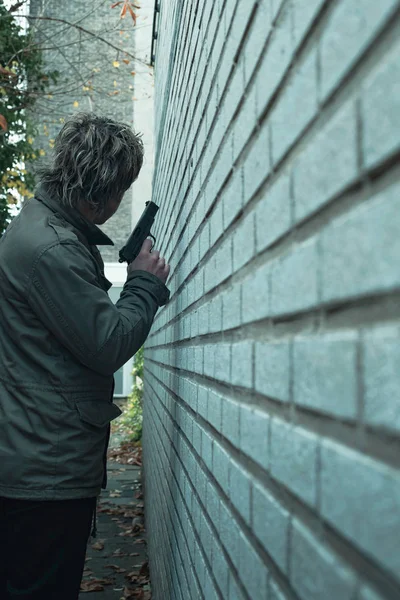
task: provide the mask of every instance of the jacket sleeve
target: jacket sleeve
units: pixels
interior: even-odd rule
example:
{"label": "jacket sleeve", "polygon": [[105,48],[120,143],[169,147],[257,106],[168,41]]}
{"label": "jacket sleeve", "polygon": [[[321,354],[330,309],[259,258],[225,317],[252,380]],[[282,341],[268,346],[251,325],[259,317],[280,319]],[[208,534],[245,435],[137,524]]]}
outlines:
{"label": "jacket sleeve", "polygon": [[137,270],[129,274],[118,302],[114,306],[106,291],[99,285],[92,257],[75,242],[56,244],[46,249],[37,260],[29,279],[27,300],[38,318],[43,324],[80,362],[93,370],[106,375],[113,374],[134,355],[146,340],[158,308],[168,301],[169,291],[160,279],[145,271]]}

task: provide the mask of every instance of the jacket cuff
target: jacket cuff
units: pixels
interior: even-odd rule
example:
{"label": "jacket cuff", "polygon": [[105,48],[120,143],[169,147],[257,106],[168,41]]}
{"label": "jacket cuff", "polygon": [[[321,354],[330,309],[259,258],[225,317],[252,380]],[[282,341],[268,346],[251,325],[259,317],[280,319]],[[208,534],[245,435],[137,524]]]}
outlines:
{"label": "jacket cuff", "polygon": [[159,306],[163,306],[169,302],[170,296],[170,291],[162,281],[162,280],[153,274],[143,270],[134,270],[129,273],[126,281],[130,281],[134,278],[139,278],[143,281],[151,282],[153,284],[157,284],[155,291],[158,301]]}

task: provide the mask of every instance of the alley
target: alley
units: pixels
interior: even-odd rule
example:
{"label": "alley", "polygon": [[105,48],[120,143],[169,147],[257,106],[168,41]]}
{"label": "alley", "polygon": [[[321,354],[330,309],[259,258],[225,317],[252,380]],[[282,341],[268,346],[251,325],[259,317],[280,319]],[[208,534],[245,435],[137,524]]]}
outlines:
{"label": "alley", "polygon": [[140,467],[127,464],[121,464],[109,460],[108,465],[109,482],[106,490],[102,490],[97,513],[97,537],[89,539],[84,573],[81,586],[80,600],[102,600],[137,599],[148,600],[150,596],[146,555],[143,509],[143,500],[141,496],[140,475]]}

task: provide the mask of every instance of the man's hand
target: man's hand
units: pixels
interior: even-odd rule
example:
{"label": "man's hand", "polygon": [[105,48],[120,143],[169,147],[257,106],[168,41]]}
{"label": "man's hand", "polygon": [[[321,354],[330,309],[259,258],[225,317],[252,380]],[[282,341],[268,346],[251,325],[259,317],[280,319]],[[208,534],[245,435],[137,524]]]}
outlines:
{"label": "man's hand", "polygon": [[160,258],[159,251],[155,250],[151,252],[150,251],[152,247],[152,239],[146,238],[138,255],[135,260],[130,263],[127,268],[128,274],[135,270],[144,270],[156,276],[165,284],[169,274],[170,266],[166,264],[164,258]]}

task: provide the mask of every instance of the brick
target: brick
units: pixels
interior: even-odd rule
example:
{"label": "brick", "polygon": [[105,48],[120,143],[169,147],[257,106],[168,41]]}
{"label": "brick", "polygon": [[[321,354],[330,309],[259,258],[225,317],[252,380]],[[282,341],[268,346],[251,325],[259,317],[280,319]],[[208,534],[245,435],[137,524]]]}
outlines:
{"label": "brick", "polygon": [[354,104],[350,102],[341,108],[300,154],[294,165],[294,182],[295,220],[299,221],[309,216],[356,179],[358,173],[357,160],[356,115]]}
{"label": "brick", "polygon": [[212,600],[218,600],[218,595],[216,590],[215,585],[211,577],[210,573],[207,568],[206,570],[205,581],[204,590],[204,594],[205,598]]}
{"label": "brick", "polygon": [[211,521],[214,525],[214,527],[218,530],[220,525],[219,521],[220,509],[220,503],[219,496],[218,492],[213,484],[208,479],[207,485],[206,498],[206,502],[207,512]]}
{"label": "brick", "polygon": [[205,304],[201,306],[200,306],[198,310],[198,334],[201,335],[208,333],[209,329],[209,320],[210,306],[209,304]]}
{"label": "brick", "polygon": [[243,323],[247,323],[265,318],[270,316],[269,282],[271,266],[269,263],[260,266],[245,279],[242,284],[242,319]]}
{"label": "brick", "polygon": [[217,349],[216,344],[208,344],[204,346],[204,375],[213,378],[215,369],[216,351]]}
{"label": "brick", "polygon": [[211,248],[223,233],[223,205],[221,201],[218,201],[209,220],[210,226],[210,240],[209,242]]}
{"label": "brick", "polygon": [[206,221],[202,230],[200,234],[200,249],[199,260],[201,260],[209,249],[210,249],[210,222]]}
{"label": "brick", "polygon": [[227,561],[223,553],[222,547],[216,545],[213,552],[213,558],[212,567],[214,575],[223,598],[228,598],[228,584],[229,566]]}
{"label": "brick", "polygon": [[195,372],[201,374],[203,374],[204,362],[203,354],[204,352],[204,348],[200,346],[194,348],[194,360]]}
{"label": "brick", "polygon": [[[216,194],[219,194],[221,188],[231,173],[232,169],[232,133],[230,132],[225,139],[221,147],[218,149],[216,163],[214,169],[215,186]],[[225,133],[225,125],[221,129],[221,138]]]}
{"label": "brick", "polygon": [[193,426],[192,433],[192,441],[193,447],[199,455],[200,453],[201,455],[201,428],[199,424],[195,421],[193,421],[192,428]]}
{"label": "brick", "polygon": [[264,123],[258,136],[254,141],[249,153],[245,159],[244,168],[244,199],[245,205],[249,201],[270,172],[269,132],[269,127]]}
{"label": "brick", "polygon": [[271,0],[270,3],[271,9],[270,7],[271,12],[271,16],[272,20],[275,20],[284,1],[285,0]]}
{"label": "brick", "polygon": [[[192,516],[194,527],[196,531],[198,535],[200,530],[201,524],[201,508],[198,500],[197,498],[193,493],[192,502]],[[193,486],[195,490],[195,482],[193,482]]]}
{"label": "brick", "polygon": [[231,384],[242,387],[249,388],[253,387],[253,341],[244,341],[232,345],[232,369]]}
{"label": "brick", "polygon": [[323,258],[322,281],[322,297],[326,301],[371,293],[387,291],[400,286],[400,273],[398,267],[398,258],[400,251],[400,185],[395,183],[345,215],[333,221],[321,235],[321,243]]}
{"label": "brick", "polygon": [[198,386],[198,395],[197,410],[200,416],[201,415],[203,418],[207,418],[208,402],[208,395],[209,391],[207,387],[202,386]]}
{"label": "brick", "polygon": [[236,218],[242,209],[243,205],[243,175],[242,168],[233,172],[230,179],[227,184],[222,193],[224,229],[227,229]]}
{"label": "brick", "polygon": [[365,166],[371,167],[400,148],[400,137],[398,127],[398,116],[400,109],[400,63],[399,59],[400,49],[398,44],[392,51],[385,56],[364,83],[363,88],[361,107],[361,116],[363,124],[363,153]]}
{"label": "brick", "polygon": [[298,337],[294,342],[293,363],[294,382],[293,387],[295,403],[305,407],[331,414],[347,419],[355,419],[357,415],[357,332],[344,331],[321,336]]}
{"label": "brick", "polygon": [[324,99],[334,89],[350,69],[367,49],[383,25],[388,19],[397,5],[397,0],[384,0],[378,4],[373,0],[364,0],[362,7],[357,0],[341,0],[331,15],[322,35],[320,44],[321,78],[321,92]]}
{"label": "brick", "polygon": [[279,504],[269,493],[259,485],[255,485],[253,488],[252,511],[253,517],[252,527],[255,534],[269,555],[281,570],[282,572],[287,573],[287,563],[289,536],[289,512]]}
{"label": "brick", "polygon": [[236,402],[225,397],[222,400],[222,432],[225,437],[233,444],[238,447],[239,444],[239,423],[240,405]]}
{"label": "brick", "polygon": [[213,333],[222,331],[222,299],[219,295],[212,301],[212,306],[210,307],[209,314],[209,329],[208,333]]}
{"label": "brick", "polygon": [[247,524],[250,524],[250,495],[251,481],[248,474],[246,472],[239,464],[231,460],[229,468],[229,497],[234,507],[235,507]]}
{"label": "brick", "polygon": [[398,326],[389,325],[378,327],[366,333],[363,346],[363,377],[364,399],[364,421],[373,426],[383,426],[391,430],[400,430],[400,373],[399,369],[400,359],[400,330]]}
{"label": "brick", "polygon": [[228,290],[222,295],[223,301],[223,330],[225,330],[238,327],[241,322],[241,284],[237,283],[232,287],[228,288]]}
{"label": "brick", "polygon": [[330,441],[324,440],[322,445],[321,460],[321,515],[354,544],[392,573],[398,579],[400,571],[400,555],[398,551],[398,533],[400,525],[400,514],[398,508],[400,501],[400,478],[398,472],[366,456]]}
{"label": "brick", "polygon": [[290,563],[290,580],[293,587],[302,600],[319,600],[323,598],[337,598],[343,600],[353,600],[356,584],[356,578],[353,572],[346,568],[339,558],[324,544],[324,540],[319,540],[295,518],[292,528],[292,549]]}
{"label": "brick", "polygon": [[221,344],[216,345],[215,358],[215,373],[214,375],[216,379],[225,382],[229,382],[231,379],[231,344]]}
{"label": "brick", "polygon": [[294,38],[296,46],[300,44],[322,6],[323,6],[326,0],[297,0],[293,5],[293,20]]}
{"label": "brick", "polygon": [[202,296],[205,290],[205,269],[203,266],[196,274],[193,278],[195,282],[195,286],[194,299],[195,300]]}
{"label": "brick", "polygon": [[269,437],[269,415],[261,411],[242,404],[240,408],[240,412],[239,416],[240,420],[240,449],[262,467],[267,470],[269,457],[268,447]]}
{"label": "brick", "polygon": [[212,469],[212,439],[203,429],[202,431],[202,458],[208,469]]}
{"label": "brick", "polygon": [[296,247],[289,254],[273,263],[271,275],[271,315],[280,315],[302,311],[312,308],[316,305],[318,300],[317,277],[317,260],[318,260],[316,243],[316,239],[311,239]]}
{"label": "brick", "polygon": [[269,600],[286,600],[287,597],[284,595],[278,586],[274,581],[270,580],[269,591]]}
{"label": "brick", "polygon": [[200,548],[197,542],[195,544],[195,555],[194,559],[196,574],[201,588],[204,589],[205,581],[205,575],[206,565],[203,557],[200,551]]}
{"label": "brick", "polygon": [[228,600],[245,600],[245,597],[236,580],[232,573],[233,572],[229,572],[229,591]]}
{"label": "brick", "polygon": [[384,600],[384,597],[379,594],[372,588],[366,585],[365,585],[360,589],[359,596],[359,600]]}
{"label": "brick", "polygon": [[243,62],[240,62],[234,69],[232,76],[230,78],[227,86],[226,95],[223,102],[226,109],[225,117],[226,119],[225,126],[228,127],[242,99],[244,91]]}
{"label": "brick", "polygon": [[212,561],[212,553],[211,555],[213,533],[203,513],[202,514],[200,534],[200,538],[205,555],[210,562]]}
{"label": "brick", "polygon": [[220,247],[215,254],[215,264],[212,266],[215,270],[215,278],[214,285],[219,285],[232,274],[233,269],[232,260],[232,239],[228,238],[222,243]]}
{"label": "brick", "polygon": [[233,139],[233,163],[235,164],[244,147],[252,136],[254,130],[256,126],[257,102],[257,90],[255,86],[251,86],[250,90],[247,91],[239,108],[238,113],[234,120],[232,125]]}
{"label": "brick", "polygon": [[[276,166],[300,134],[315,116],[318,108],[317,99],[317,55],[315,47],[310,52],[302,64],[295,66],[291,77],[284,90],[279,97],[276,105],[271,114],[272,156],[272,163]],[[301,104],[301,110],[297,109]]]}
{"label": "brick", "polygon": [[271,28],[270,17],[270,0],[261,0],[258,4],[256,13],[245,41],[242,49],[242,53],[244,58],[245,82],[246,86],[252,75],[262,51]]}
{"label": "brick", "polygon": [[221,503],[220,510],[220,521],[221,525],[220,530],[220,537],[223,544],[234,565],[238,568],[239,566],[240,540],[240,530],[238,525],[232,514],[225,505],[226,504]]}
{"label": "brick", "polygon": [[191,339],[196,338],[199,334],[199,321],[198,310],[194,310],[188,317],[189,321],[189,331],[187,337]]}
{"label": "brick", "polygon": [[229,456],[227,452],[214,440],[213,451],[213,473],[215,478],[217,482],[226,493],[228,493],[229,487]]}
{"label": "brick", "polygon": [[237,225],[233,234],[233,271],[235,272],[238,270],[251,260],[255,254],[255,216],[253,212],[249,213],[241,223]]}
{"label": "brick", "polygon": [[264,250],[290,229],[291,222],[291,204],[290,191],[289,187],[290,183],[289,175],[283,172],[272,186],[264,191],[262,197],[255,210],[256,234],[256,252],[258,253]]}
{"label": "brick", "polygon": [[249,595],[252,600],[265,600],[267,593],[267,580],[268,572],[266,566],[251,545],[245,535],[241,534],[240,541],[239,574]]}
{"label": "brick", "polygon": [[256,83],[257,105],[257,118],[260,117],[266,108],[292,59],[292,40],[291,5],[286,3],[284,9],[280,15],[272,34],[271,38],[263,55],[263,58],[257,73]]}
{"label": "brick", "polygon": [[282,483],[305,502],[312,506],[316,506],[317,484],[317,453],[318,441],[315,435],[301,428],[289,424],[274,417],[271,422],[271,475]]}
{"label": "brick", "polygon": [[210,390],[208,398],[208,403],[207,418],[210,423],[217,431],[221,431],[222,421],[222,399],[220,395]]}
{"label": "brick", "polygon": [[[217,267],[215,261],[215,255],[210,257],[204,268],[204,289],[205,293],[207,293],[214,289],[218,283],[217,280]],[[225,273],[227,273],[226,264],[222,267],[225,269]]]}
{"label": "brick", "polygon": [[285,402],[289,402],[290,386],[290,349],[288,341],[283,341],[260,342],[255,342],[255,390],[264,395],[277,400]]}

